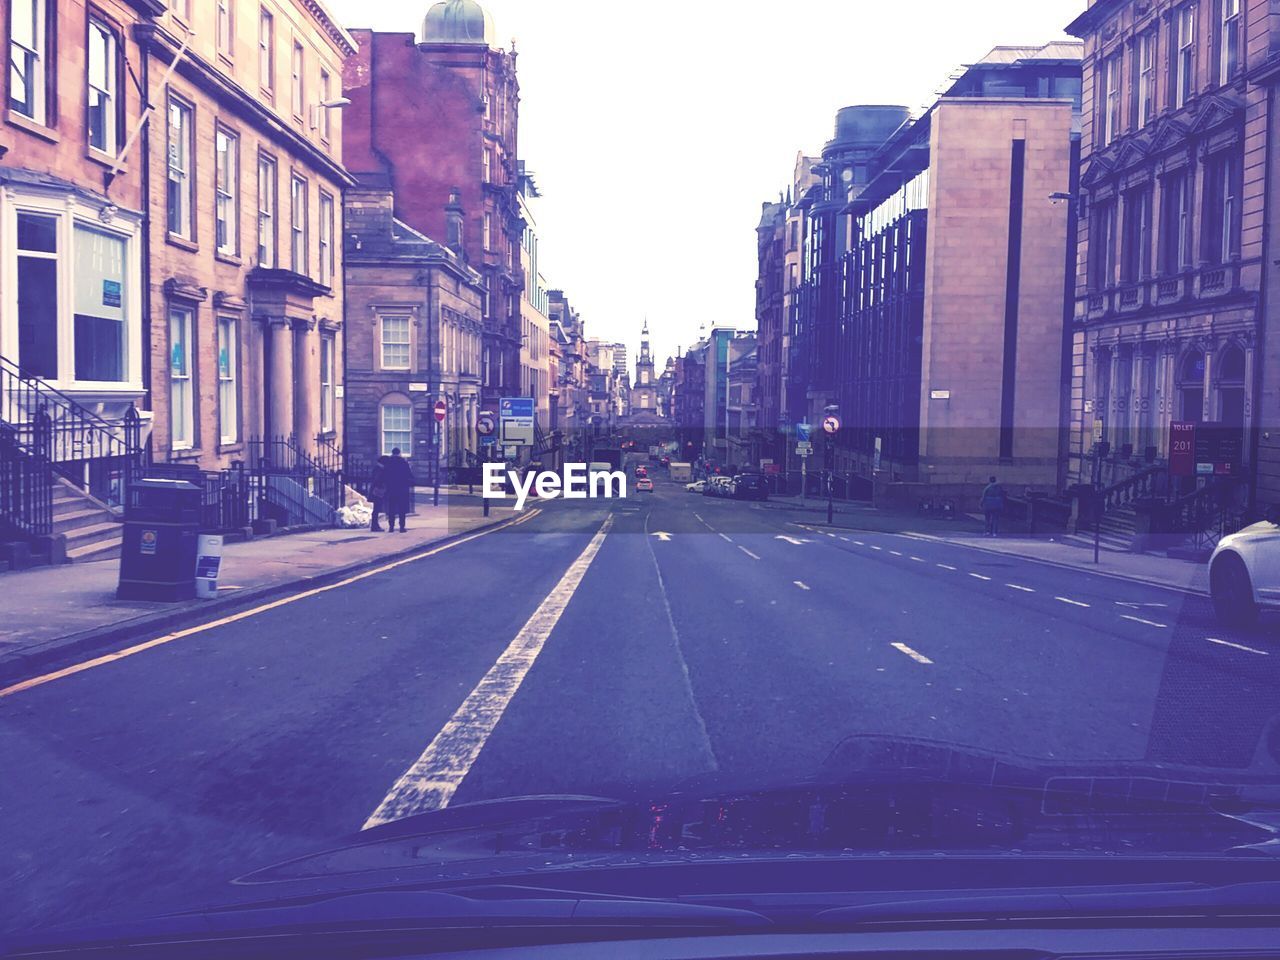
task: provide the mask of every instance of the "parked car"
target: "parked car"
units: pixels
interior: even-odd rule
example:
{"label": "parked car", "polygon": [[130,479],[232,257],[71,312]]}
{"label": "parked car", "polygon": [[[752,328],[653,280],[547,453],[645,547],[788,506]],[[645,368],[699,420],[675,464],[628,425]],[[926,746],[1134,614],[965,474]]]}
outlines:
{"label": "parked car", "polygon": [[685,489],[690,492],[699,493],[699,494],[703,493],[707,484],[707,480],[698,480],[686,484]]}
{"label": "parked car", "polygon": [[703,491],[705,495],[720,497],[732,497],[732,482],[731,478],[723,476],[714,476],[708,479],[706,488]]}
{"label": "parked car", "polygon": [[1221,622],[1232,626],[1247,626],[1256,622],[1261,609],[1280,609],[1280,526],[1270,521],[1261,521],[1222,538],[1210,558],[1209,569],[1210,590],[1216,615]]}
{"label": "parked car", "polygon": [[763,501],[768,499],[768,486],[764,476],[757,474],[744,474],[733,477],[733,496],[737,499],[746,499]]}
{"label": "parked car", "polygon": [[654,490],[654,482],[646,477],[642,477],[635,483],[635,490],[638,492],[648,492],[652,493]]}

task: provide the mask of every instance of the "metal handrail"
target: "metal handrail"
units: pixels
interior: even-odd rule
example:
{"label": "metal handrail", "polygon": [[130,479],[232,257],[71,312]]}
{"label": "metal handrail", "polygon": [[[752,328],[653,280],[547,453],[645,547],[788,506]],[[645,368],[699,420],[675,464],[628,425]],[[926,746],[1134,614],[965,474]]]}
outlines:
{"label": "metal handrail", "polygon": [[1099,494],[1104,509],[1108,510],[1125,505],[1142,496],[1148,496],[1154,493],[1156,479],[1165,472],[1165,467],[1157,465],[1149,467],[1103,489]]}

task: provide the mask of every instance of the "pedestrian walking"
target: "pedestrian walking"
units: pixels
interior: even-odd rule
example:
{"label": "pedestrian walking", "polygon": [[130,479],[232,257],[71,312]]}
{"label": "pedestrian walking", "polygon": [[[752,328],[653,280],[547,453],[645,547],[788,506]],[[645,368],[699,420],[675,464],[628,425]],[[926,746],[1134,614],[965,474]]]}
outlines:
{"label": "pedestrian walking", "polygon": [[984,488],[981,498],[981,507],[986,517],[986,536],[998,537],[1000,520],[1006,504],[1006,492],[995,476],[990,476],[988,485]]}
{"label": "pedestrian walking", "polygon": [[411,505],[414,480],[408,461],[402,458],[400,448],[393,448],[391,456],[387,458],[384,467],[386,510],[388,521],[388,532],[394,531],[398,519],[400,532],[406,532],[406,517]]}
{"label": "pedestrian walking", "polygon": [[386,511],[386,496],[387,492],[386,479],[386,464],[390,457],[383,455],[377,459],[373,472],[370,489],[370,498],[372,505],[371,532],[383,532],[379,522],[379,514]]}

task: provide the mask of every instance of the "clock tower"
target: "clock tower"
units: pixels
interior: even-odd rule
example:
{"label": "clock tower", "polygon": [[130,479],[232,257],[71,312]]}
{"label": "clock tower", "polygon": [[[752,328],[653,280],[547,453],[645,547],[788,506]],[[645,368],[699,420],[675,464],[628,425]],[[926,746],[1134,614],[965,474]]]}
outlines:
{"label": "clock tower", "polygon": [[657,402],[657,383],[654,372],[654,362],[650,351],[649,334],[646,317],[642,329],[642,336],[639,356],[636,362],[636,376],[632,384],[631,399],[631,413],[633,417],[642,416],[656,417],[658,413]]}

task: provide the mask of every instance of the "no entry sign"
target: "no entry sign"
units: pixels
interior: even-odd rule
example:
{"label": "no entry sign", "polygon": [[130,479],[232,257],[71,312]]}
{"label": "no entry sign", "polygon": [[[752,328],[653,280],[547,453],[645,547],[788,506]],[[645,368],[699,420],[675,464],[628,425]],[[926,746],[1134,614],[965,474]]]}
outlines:
{"label": "no entry sign", "polygon": [[437,422],[442,422],[446,419],[447,413],[447,402],[442,398],[437,400],[434,406],[434,415]]}

